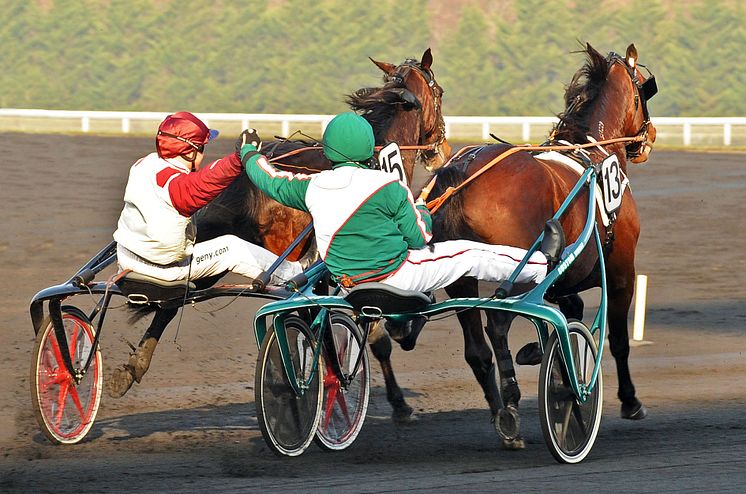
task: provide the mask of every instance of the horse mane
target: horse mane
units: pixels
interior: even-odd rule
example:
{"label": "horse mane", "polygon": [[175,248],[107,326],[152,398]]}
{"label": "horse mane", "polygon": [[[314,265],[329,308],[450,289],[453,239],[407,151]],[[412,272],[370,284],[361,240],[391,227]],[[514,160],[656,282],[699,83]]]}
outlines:
{"label": "horse mane", "polygon": [[610,69],[610,65],[604,56],[594,49],[590,44],[586,44],[586,48],[577,53],[586,53],[586,62],[574,75],[565,92],[565,110],[557,115],[559,121],[554,127],[552,133],[553,138],[557,140],[565,140],[571,142],[585,142],[590,132],[589,120],[591,111],[605,83]]}
{"label": "horse mane", "polygon": [[385,134],[388,130],[395,115],[400,108],[401,98],[395,93],[390,91],[391,87],[381,88],[369,88],[362,88],[346,96],[345,100],[352,110],[358,112],[370,123],[373,130],[376,143],[382,143],[384,139]]}
{"label": "horse mane", "polygon": [[260,233],[265,225],[261,225],[257,220],[264,203],[268,200],[249,179],[247,175],[242,173],[213,201],[195,213],[193,219],[197,226],[197,241],[204,241],[223,235],[232,234],[256,245],[263,245],[263,240]]}

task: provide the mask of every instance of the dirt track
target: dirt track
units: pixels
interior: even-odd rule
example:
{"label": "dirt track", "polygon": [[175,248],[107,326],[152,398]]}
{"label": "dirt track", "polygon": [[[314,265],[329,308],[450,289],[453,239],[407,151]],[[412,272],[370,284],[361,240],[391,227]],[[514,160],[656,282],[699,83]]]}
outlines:
{"label": "dirt track", "polygon": [[[3,235],[0,241],[1,345],[6,354],[0,365],[0,492],[77,491],[266,491],[373,492],[398,491],[500,491],[531,492],[599,489],[603,492],[744,492],[746,486],[746,236],[743,232],[746,190],[746,155],[655,152],[647,166],[630,168],[630,180],[640,208],[643,228],[638,254],[638,272],[649,275],[646,345],[632,348],[631,366],[638,393],[651,412],[649,418],[638,423],[620,420],[613,358],[605,354],[605,405],[600,434],[589,457],[579,466],[559,466],[545,448],[537,417],[537,368],[518,368],[524,396],[522,409],[527,448],[519,452],[501,451],[480,391],[462,355],[463,342],[454,318],[429,324],[413,353],[395,350],[394,361],[400,383],[421,420],[403,428],[392,425],[378,369],[373,365],[372,397],[366,424],[356,443],[345,452],[330,454],[312,446],[300,459],[277,459],[266,448],[257,425],[253,399],[254,367],[257,351],[251,331],[251,315],[258,304],[241,300],[214,314],[205,313],[226,303],[220,299],[185,311],[176,346],[174,326],[168,329],[145,380],[119,401],[105,397],[89,440],[75,447],[53,447],[41,434],[31,412],[27,378],[33,339],[27,302],[39,289],[63,281],[110,239],[119,210],[129,164],[152,148],[152,139],[1,134],[4,145],[0,201]],[[122,309],[109,314],[102,342],[106,372],[122,362],[128,351],[123,339],[138,341],[146,322],[128,327]],[[527,324],[517,324],[510,335],[514,351],[534,336]],[[210,150],[213,156],[232,147],[227,138]],[[91,300],[74,300],[87,308]]]}

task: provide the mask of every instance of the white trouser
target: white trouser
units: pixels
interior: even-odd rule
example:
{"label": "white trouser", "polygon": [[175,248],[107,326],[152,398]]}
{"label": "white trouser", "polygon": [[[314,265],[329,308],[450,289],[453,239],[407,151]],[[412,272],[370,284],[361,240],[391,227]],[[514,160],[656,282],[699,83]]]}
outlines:
{"label": "white trouser", "polygon": [[[463,276],[469,276],[485,281],[499,282],[507,279],[521,261],[526,252],[524,249],[507,246],[486,244],[467,240],[454,240],[437,243],[419,250],[410,250],[408,257],[399,269],[381,282],[401,289],[427,292],[448,286]],[[516,279],[516,283],[539,283],[545,278],[547,270],[547,260],[542,252],[536,251]]]}
{"label": "white trouser", "polygon": [[[164,266],[151,263],[119,245],[117,253],[118,264],[122,270],[127,269],[165,281],[172,281],[189,278],[196,279],[219,274],[229,271],[251,278],[256,278],[272,264],[279,257],[269,251],[232,235],[226,235],[194,244],[190,268],[189,259],[175,265]],[[284,261],[273,273],[271,284],[278,284],[291,278],[302,271],[300,263],[296,262]]]}

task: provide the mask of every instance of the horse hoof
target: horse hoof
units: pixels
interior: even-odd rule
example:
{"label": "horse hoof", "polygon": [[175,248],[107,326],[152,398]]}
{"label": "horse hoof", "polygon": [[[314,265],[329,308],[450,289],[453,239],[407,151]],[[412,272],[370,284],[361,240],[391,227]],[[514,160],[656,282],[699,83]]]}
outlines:
{"label": "horse hoof", "polygon": [[509,403],[506,407],[499,410],[495,417],[494,423],[495,429],[499,436],[505,441],[514,441],[520,437],[520,419],[517,407]]}
{"label": "horse hoof", "polygon": [[524,439],[520,436],[510,440],[504,439],[502,441],[502,448],[505,450],[515,451],[525,449],[525,443]]}
{"label": "horse hoof", "polygon": [[413,409],[408,406],[402,408],[394,410],[392,414],[392,421],[396,424],[402,425],[403,424],[408,424],[417,421],[418,417],[413,413]]}
{"label": "horse hoof", "polygon": [[115,369],[112,374],[107,383],[107,392],[110,397],[115,398],[121,398],[129,391],[135,380],[135,378],[131,370],[126,366],[122,366],[122,367]]}
{"label": "horse hoof", "polygon": [[644,405],[638,401],[634,405],[630,407],[626,407],[622,403],[621,412],[621,416],[623,419],[636,420],[642,420],[647,416],[648,412]]}
{"label": "horse hoof", "polygon": [[543,356],[543,354],[539,346],[538,342],[532,342],[523,346],[516,355],[515,360],[518,365],[537,365],[541,363]]}

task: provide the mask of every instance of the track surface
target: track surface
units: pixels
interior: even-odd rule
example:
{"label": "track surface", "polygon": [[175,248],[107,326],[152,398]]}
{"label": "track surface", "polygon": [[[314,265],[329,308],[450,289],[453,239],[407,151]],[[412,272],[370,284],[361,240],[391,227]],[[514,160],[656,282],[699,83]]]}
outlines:
{"label": "track surface", "polygon": [[[0,338],[0,492],[116,492],[120,491],[241,492],[547,492],[742,492],[746,491],[746,236],[743,232],[746,191],[746,154],[655,152],[647,165],[629,169],[643,224],[637,271],[649,275],[646,344],[632,348],[631,366],[638,393],[651,415],[640,423],[620,420],[613,358],[605,354],[605,407],[600,432],[593,451],[580,466],[557,465],[545,447],[538,422],[536,367],[518,368],[523,391],[522,422],[528,448],[519,452],[501,451],[480,391],[462,355],[463,342],[455,318],[429,323],[414,352],[395,351],[393,365],[419,420],[405,427],[392,424],[378,367],[372,362],[372,396],[367,421],[356,443],[344,453],[325,453],[314,446],[296,459],[275,458],[265,446],[257,424],[253,399],[254,363],[258,352],[251,331],[251,317],[258,304],[243,299],[211,315],[228,300],[212,301],[185,311],[176,346],[175,325],[166,332],[145,380],[119,401],[104,395],[100,413],[87,441],[74,447],[52,447],[41,434],[31,412],[28,377],[33,339],[27,303],[39,289],[63,281],[109,240],[116,223],[129,165],[152,147],[152,139],[1,134],[4,144],[0,201],[3,234],[0,243],[0,292],[2,296]],[[102,341],[106,373],[124,361],[128,352],[124,339],[137,342],[147,323],[128,324],[123,310],[110,311]],[[510,338],[514,352],[534,335],[526,323],[515,325]],[[213,158],[232,147],[227,138],[209,150]],[[87,309],[92,303],[84,297],[73,302]]]}

